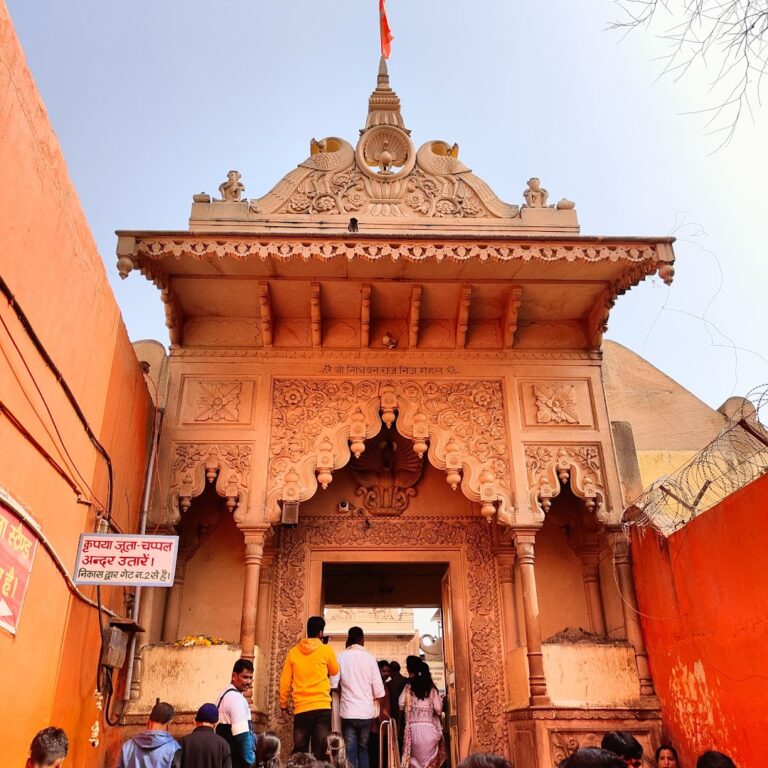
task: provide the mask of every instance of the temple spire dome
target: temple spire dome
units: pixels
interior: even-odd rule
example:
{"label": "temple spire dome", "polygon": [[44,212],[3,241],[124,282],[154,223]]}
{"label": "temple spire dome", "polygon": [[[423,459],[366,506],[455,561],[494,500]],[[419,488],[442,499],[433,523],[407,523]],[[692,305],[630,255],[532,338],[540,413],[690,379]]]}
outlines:
{"label": "temple spire dome", "polygon": [[386,59],[382,56],[379,63],[376,87],[369,98],[368,114],[366,120],[365,126],[361,133],[379,125],[394,126],[410,133],[404,124],[400,109],[400,99],[390,85]]}

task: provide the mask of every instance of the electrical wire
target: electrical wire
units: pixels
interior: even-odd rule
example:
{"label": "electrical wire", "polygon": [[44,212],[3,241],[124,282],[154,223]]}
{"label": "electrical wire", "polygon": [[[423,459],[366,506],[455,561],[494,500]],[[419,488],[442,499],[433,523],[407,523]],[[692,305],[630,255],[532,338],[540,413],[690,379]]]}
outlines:
{"label": "electrical wire", "polygon": [[77,598],[89,606],[103,611],[113,617],[118,616],[108,608],[101,607],[94,601],[89,598],[79,589],[70,576],[68,570],[56,551],[52,543],[38,527],[36,522],[26,513],[23,507],[16,503],[5,493],[0,492],[0,502],[8,508],[27,525],[45,550],[64,579],[70,592]]}
{"label": "electrical wire", "polygon": [[[104,506],[107,519],[111,519],[113,488],[113,466],[110,456],[92,429],[73,392],[32,326],[26,314],[22,309],[4,278],[0,275],[0,291],[6,298],[10,307],[13,311],[40,356],[53,374],[64,393],[88,437],[107,465],[107,500]],[[28,371],[30,370],[13,338],[9,331],[10,337]],[[50,412],[34,377],[32,377],[36,387],[40,393],[46,408]],[[4,326],[8,330],[4,320],[0,317]]]}
{"label": "electrical wire", "polygon": [[45,459],[54,470],[61,476],[76,495],[78,503],[90,503],[84,501],[82,493],[77,485],[64,468],[59,465],[53,457],[35,438],[23,425],[21,421],[15,415],[1,399],[0,401],[0,411],[8,420]]}
{"label": "electrical wire", "polygon": [[[107,523],[111,523],[114,486],[113,467],[111,458],[91,427],[74,393],[50,355],[32,325],[4,278],[0,275],[0,291],[5,297],[19,322],[38,353],[54,376],[92,444],[105,461],[107,470],[107,495],[106,504],[102,505]],[[79,471],[69,453],[45,398],[26,360],[1,315],[0,320],[25,367],[40,397],[61,442],[62,447],[72,463],[75,470],[88,488],[88,483]],[[101,600],[101,588],[97,586],[95,607],[97,608],[100,636],[100,652],[97,660],[96,681],[97,690],[102,690],[101,675],[102,671],[101,658],[104,648],[102,610],[115,617],[112,611],[104,607]],[[98,519],[94,524],[98,526]]]}

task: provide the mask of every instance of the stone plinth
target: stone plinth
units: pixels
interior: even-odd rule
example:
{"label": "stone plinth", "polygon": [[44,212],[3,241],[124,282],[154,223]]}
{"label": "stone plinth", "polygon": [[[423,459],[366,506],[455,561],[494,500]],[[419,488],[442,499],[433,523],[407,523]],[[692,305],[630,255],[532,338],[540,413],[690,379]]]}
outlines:
{"label": "stone plinth", "polygon": [[157,697],[172,704],[177,713],[195,713],[203,703],[217,701],[218,696],[230,681],[233,665],[241,657],[240,645],[228,645],[185,647],[167,645],[145,646],[141,652],[142,672],[139,698],[130,700],[127,715],[148,715]]}

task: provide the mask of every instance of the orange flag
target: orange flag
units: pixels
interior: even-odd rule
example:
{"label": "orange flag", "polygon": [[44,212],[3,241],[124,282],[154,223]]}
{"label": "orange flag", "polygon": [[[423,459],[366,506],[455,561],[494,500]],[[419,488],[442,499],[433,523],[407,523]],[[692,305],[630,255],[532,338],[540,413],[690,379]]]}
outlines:
{"label": "orange flag", "polygon": [[390,30],[387,18],[385,6],[385,0],[379,0],[380,27],[381,47],[381,53],[384,58],[389,58],[391,51],[391,42],[394,38]]}

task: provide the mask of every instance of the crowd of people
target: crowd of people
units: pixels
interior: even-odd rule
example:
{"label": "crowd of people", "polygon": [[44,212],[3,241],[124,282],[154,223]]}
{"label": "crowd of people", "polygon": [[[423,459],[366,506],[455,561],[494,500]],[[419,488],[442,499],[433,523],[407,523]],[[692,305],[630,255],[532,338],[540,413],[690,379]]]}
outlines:
{"label": "crowd of people", "polygon": [[[146,729],[124,742],[114,768],[442,768],[448,758],[442,720],[445,703],[432,678],[429,666],[417,655],[406,658],[406,677],[397,662],[378,661],[365,648],[365,634],[359,626],[349,628],[345,649],[337,657],[324,636],[325,620],[316,615],[307,622],[307,636],[289,651],[280,676],[279,707],[287,715],[293,705],[293,752],[283,758],[280,738],[272,731],[255,735],[247,695],[253,684],[254,666],[247,658],[236,661],[229,684],[215,702],[204,703],[197,711],[193,730],[177,740],[168,730],[175,711],[169,703],[158,701],[151,710]],[[602,740],[601,747],[579,748],[556,768],[643,768],[643,746],[628,732],[609,732]],[[63,730],[50,727],[39,732],[32,742],[26,768],[47,768],[64,765],[69,743]],[[510,762],[498,755],[474,754],[463,759],[457,768],[513,768]],[[707,751],[698,758],[695,768],[737,768],[732,760],[721,752]],[[655,768],[681,768],[675,747],[664,743],[655,751]]]}

